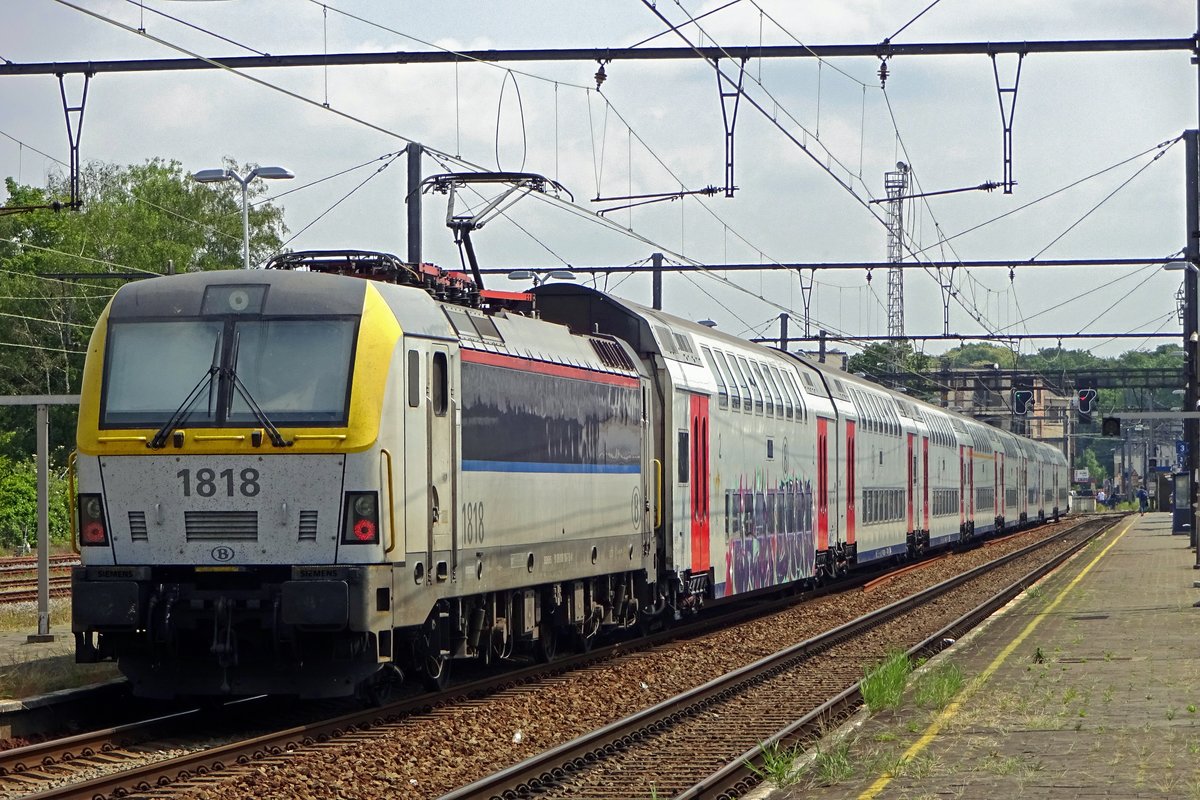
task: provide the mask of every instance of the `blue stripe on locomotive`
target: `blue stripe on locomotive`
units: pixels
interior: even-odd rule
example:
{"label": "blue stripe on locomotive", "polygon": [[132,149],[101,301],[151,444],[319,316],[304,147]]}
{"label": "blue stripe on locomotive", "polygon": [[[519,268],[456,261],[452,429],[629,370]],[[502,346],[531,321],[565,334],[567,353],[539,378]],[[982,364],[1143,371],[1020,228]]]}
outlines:
{"label": "blue stripe on locomotive", "polygon": [[642,389],[463,361],[462,366],[462,469],[472,471],[589,474],[636,474],[641,470],[642,420]]}

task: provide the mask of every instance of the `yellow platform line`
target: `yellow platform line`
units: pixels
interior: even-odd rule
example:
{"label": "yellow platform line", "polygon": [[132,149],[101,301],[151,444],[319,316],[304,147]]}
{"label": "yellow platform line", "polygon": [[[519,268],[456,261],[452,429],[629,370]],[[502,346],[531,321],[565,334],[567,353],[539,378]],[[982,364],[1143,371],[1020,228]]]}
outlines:
{"label": "yellow platform line", "polygon": [[[956,715],[963,705],[973,697],[1013,652],[1019,646],[1025,641],[1040,624],[1130,529],[1136,520],[1131,520],[1122,531],[1077,575],[1073,578],[1045,608],[1033,617],[1017,637],[999,653],[986,669],[971,682],[956,699],[949,704],[933,721],[924,732],[901,756],[902,762],[907,762],[926,749],[945,725]],[[858,796],[858,800],[871,800],[879,795],[893,779],[892,775],[884,774]]]}

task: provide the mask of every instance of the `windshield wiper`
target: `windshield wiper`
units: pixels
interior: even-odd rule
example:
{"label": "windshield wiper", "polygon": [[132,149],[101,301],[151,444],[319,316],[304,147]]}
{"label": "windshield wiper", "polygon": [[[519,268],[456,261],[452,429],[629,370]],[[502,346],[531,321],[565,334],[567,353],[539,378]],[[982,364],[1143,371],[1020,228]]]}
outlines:
{"label": "windshield wiper", "polygon": [[[286,441],[278,430],[254,399],[237,374],[235,368],[231,366],[224,371],[225,376],[245,401],[256,419],[266,432],[273,446],[278,447],[291,447],[295,442]],[[234,336],[232,347],[232,352],[229,363],[233,365],[237,364],[240,347],[241,332],[237,331]],[[233,397],[231,392],[225,410],[226,418],[232,409]]]}
{"label": "windshield wiper", "polygon": [[227,368],[225,374],[250,409],[256,419],[265,431],[273,446],[278,447],[291,447],[295,442],[285,440],[280,432],[257,403],[236,373],[232,368]]}
{"label": "windshield wiper", "polygon": [[[176,410],[156,433],[146,446],[153,449],[162,449],[174,430],[182,425],[191,413],[191,408],[204,390],[211,387],[215,376],[219,373],[219,367],[214,365],[210,367]],[[211,404],[211,390],[210,392],[210,406]]]}

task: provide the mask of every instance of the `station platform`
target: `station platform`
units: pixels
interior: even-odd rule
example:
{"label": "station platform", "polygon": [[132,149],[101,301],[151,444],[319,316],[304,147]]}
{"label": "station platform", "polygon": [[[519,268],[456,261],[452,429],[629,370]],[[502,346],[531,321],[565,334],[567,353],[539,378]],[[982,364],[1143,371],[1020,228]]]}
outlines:
{"label": "station platform", "polygon": [[1130,516],[921,669],[929,672],[951,663],[963,673],[963,688],[944,709],[920,708],[910,685],[900,709],[871,715],[862,712],[806,755],[798,781],[786,790],[764,786],[750,796],[758,800],[916,800],[926,798],[1183,798],[1200,799],[1200,612],[1195,553],[1184,536],[1172,536],[1169,512]]}

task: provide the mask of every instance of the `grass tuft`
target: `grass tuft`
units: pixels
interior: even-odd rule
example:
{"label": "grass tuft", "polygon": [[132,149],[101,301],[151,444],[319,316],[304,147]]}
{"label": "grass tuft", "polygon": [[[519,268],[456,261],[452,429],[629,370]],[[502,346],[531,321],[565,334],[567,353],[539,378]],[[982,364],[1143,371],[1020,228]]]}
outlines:
{"label": "grass tuft", "polygon": [[915,699],[918,705],[923,708],[938,710],[944,709],[961,690],[965,681],[962,670],[956,664],[946,661],[918,677],[915,688]]}
{"label": "grass tuft", "polygon": [[796,783],[802,770],[797,766],[797,760],[802,751],[800,747],[786,748],[775,742],[769,745],[760,744],[761,766],[747,761],[746,765],[755,775],[780,787],[785,788]]}
{"label": "grass tuft", "polygon": [[833,786],[853,776],[854,772],[854,767],[850,757],[850,744],[844,741],[839,741],[828,750],[818,749],[815,754],[808,770],[815,785],[824,786]]}
{"label": "grass tuft", "polygon": [[902,651],[895,650],[890,652],[884,660],[868,670],[860,684],[860,690],[866,705],[871,712],[877,712],[884,709],[894,709],[899,707],[906,681],[912,669],[906,654]]}

